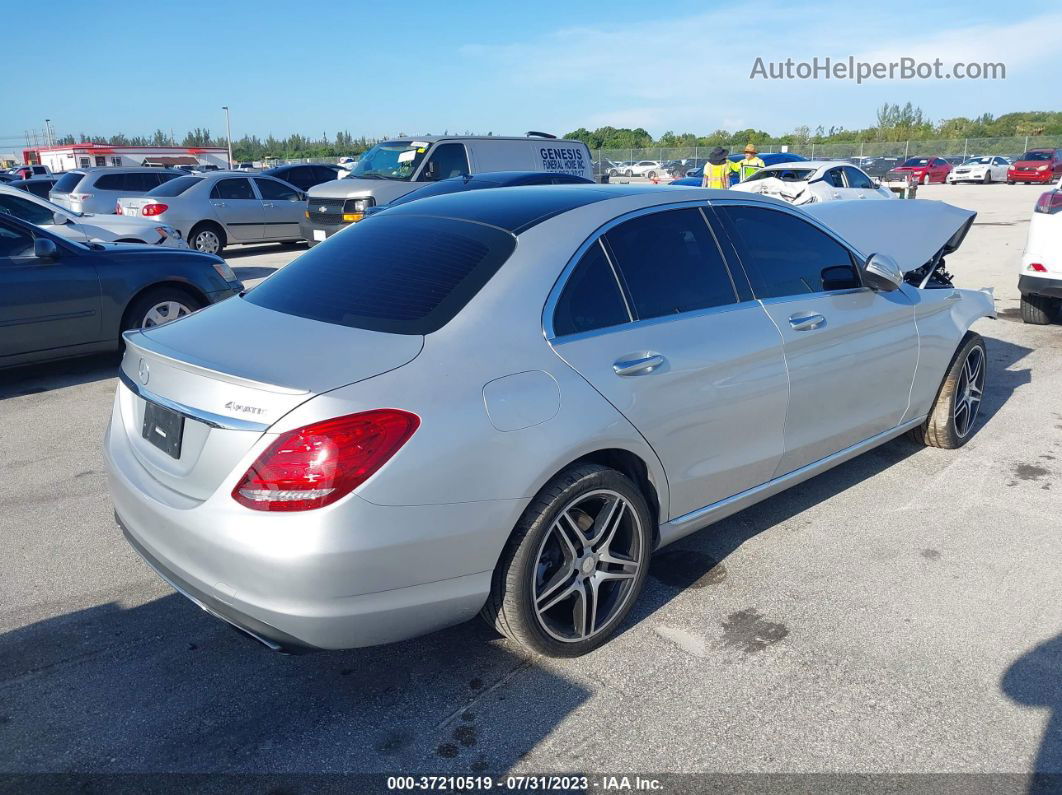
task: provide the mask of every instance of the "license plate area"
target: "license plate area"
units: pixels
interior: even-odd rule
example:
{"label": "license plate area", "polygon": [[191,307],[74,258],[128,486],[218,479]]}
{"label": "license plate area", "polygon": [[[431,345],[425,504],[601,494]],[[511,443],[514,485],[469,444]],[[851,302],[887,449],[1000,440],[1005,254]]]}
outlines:
{"label": "license plate area", "polygon": [[323,241],[327,238],[327,234],[325,230],[317,229],[313,229],[313,239],[316,241]]}
{"label": "license plate area", "polygon": [[181,454],[181,446],[185,417],[180,414],[165,407],[147,400],[145,406],[142,433],[142,437],[174,459],[179,459]]}

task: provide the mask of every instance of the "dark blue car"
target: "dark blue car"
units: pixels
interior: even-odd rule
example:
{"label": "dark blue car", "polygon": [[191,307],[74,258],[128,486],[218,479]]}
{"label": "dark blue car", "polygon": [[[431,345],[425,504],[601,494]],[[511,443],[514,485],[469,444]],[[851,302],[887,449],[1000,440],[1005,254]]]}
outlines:
{"label": "dark blue car", "polygon": [[408,193],[386,204],[370,208],[366,212],[366,216],[406,203],[433,196],[473,190],[534,185],[551,185],[596,184],[592,179],[568,174],[536,171],[503,171],[501,172],[487,172],[444,179]]}
{"label": "dark blue car", "polygon": [[222,258],[188,249],[119,243],[83,244],[53,235],[39,227],[0,213],[0,368],[119,349],[124,330],[159,325],[239,293],[244,287]]}
{"label": "dark blue car", "polygon": [[[790,162],[807,161],[805,157],[792,153],[768,153],[758,155],[763,162],[767,166]],[[688,177],[668,183],[672,185],[685,186],[700,186],[703,176],[703,167],[690,172]],[[735,163],[745,158],[743,154],[731,154],[728,159]],[[731,185],[739,181],[736,171],[731,177]]]}

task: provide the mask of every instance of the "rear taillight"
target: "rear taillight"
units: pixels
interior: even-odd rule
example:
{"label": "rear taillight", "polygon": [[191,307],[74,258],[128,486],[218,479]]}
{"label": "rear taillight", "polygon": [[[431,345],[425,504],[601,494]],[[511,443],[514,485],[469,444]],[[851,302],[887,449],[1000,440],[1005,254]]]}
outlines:
{"label": "rear taillight", "polygon": [[70,193],[69,196],[71,200],[78,201],[84,201],[93,197],[93,194],[89,193]]}
{"label": "rear taillight", "polygon": [[160,203],[152,203],[142,206],[140,215],[145,216],[157,216],[168,210],[168,205]]}
{"label": "rear taillight", "polygon": [[1034,272],[1045,273],[1047,272],[1047,268],[1043,264],[1039,263],[1031,263],[1027,266],[1027,270]]}
{"label": "rear taillight", "polygon": [[120,203],[121,202],[116,202],[115,209],[115,214],[120,215],[124,214],[123,213],[123,209]]}
{"label": "rear taillight", "polygon": [[1041,194],[1034,209],[1034,212],[1050,214],[1062,210],[1062,192],[1058,191],[1051,191]]}
{"label": "rear taillight", "polygon": [[320,508],[341,499],[369,478],[407,442],[420,425],[418,415],[395,409],[380,409],[350,415],[313,424],[282,434],[250,467],[233,490],[232,497],[246,508],[265,511],[298,511]]}

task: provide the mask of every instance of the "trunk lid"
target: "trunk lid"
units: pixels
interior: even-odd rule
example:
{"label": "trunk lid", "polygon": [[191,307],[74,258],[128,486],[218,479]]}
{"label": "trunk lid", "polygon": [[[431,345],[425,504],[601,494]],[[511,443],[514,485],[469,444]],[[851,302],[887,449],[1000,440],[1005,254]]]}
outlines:
{"label": "trunk lid", "polygon": [[[389,334],[329,324],[285,314],[254,305],[235,297],[165,326],[126,333],[126,351],[121,364],[119,400],[129,446],[140,463],[160,484],[199,501],[211,495],[262,435],[274,423],[297,406],[319,394],[392,370],[414,360],[422,348],[423,336]],[[145,413],[150,402],[183,417],[179,452],[175,457],[145,437],[165,438],[180,426],[145,427]],[[151,408],[150,426],[160,410]]]}

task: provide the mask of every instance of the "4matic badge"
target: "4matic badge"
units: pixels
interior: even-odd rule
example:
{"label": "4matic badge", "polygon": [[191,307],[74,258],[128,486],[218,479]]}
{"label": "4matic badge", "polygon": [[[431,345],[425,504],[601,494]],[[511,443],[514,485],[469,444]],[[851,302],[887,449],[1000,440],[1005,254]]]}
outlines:
{"label": "4matic badge", "polygon": [[230,401],[225,404],[225,408],[236,412],[259,415],[264,413],[266,409],[238,403],[234,401]]}

